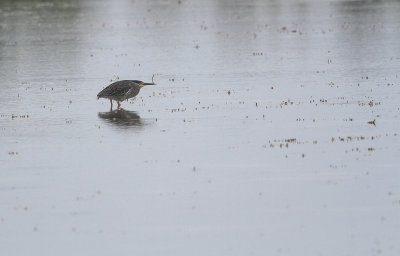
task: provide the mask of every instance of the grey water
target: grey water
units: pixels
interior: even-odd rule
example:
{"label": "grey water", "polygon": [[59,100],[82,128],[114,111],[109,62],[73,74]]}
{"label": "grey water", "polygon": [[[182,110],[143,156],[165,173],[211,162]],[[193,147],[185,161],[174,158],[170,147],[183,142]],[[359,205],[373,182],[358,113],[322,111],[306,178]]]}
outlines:
{"label": "grey water", "polygon": [[[314,0],[262,1],[125,0],[5,1],[0,1],[0,247],[3,255],[336,255],[400,255],[400,223],[400,2],[395,0],[381,1],[318,1]],[[129,79],[150,82],[153,75],[156,85],[143,88],[137,98],[122,102],[122,109],[110,109],[109,100],[95,98],[98,92],[113,81]]]}

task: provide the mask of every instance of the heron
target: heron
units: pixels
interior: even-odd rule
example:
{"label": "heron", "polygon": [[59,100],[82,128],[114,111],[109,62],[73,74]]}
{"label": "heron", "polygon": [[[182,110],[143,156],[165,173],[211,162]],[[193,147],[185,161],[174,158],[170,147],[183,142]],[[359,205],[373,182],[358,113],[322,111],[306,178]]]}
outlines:
{"label": "heron", "polygon": [[115,82],[109,85],[97,94],[97,98],[105,98],[110,100],[111,108],[112,111],[113,104],[113,100],[117,102],[118,106],[118,109],[120,109],[121,104],[120,102],[134,97],[139,94],[141,88],[148,85],[155,85],[155,84],[152,77],[152,81],[151,83],[147,83],[139,80],[123,80]]}

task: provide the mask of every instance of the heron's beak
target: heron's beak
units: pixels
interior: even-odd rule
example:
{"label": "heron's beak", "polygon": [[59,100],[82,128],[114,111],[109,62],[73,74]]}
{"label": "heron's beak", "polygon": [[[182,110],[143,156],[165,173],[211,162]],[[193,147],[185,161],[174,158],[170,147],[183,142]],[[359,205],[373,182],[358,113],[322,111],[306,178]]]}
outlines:
{"label": "heron's beak", "polygon": [[143,83],[143,86],[150,85],[157,85],[154,83]]}

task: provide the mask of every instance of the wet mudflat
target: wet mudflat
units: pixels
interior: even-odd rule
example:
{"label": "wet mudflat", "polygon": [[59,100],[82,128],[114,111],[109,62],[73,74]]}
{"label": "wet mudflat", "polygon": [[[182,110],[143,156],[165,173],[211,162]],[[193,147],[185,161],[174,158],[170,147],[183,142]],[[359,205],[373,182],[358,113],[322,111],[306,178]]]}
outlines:
{"label": "wet mudflat", "polygon": [[[72,1],[1,1],[0,6],[0,246],[3,255],[399,255],[400,223],[400,133],[400,1],[189,1]],[[97,93],[113,81],[127,79],[150,81],[154,73],[157,86],[143,88],[136,99],[123,102],[122,109],[110,111],[107,99],[96,100]]]}

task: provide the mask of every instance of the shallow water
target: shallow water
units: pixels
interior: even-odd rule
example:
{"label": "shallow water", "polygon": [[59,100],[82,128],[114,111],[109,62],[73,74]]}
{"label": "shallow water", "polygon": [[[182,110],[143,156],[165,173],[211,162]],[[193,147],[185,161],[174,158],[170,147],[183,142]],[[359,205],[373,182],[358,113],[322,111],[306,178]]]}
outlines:
{"label": "shallow water", "polygon": [[[70,1],[0,1],[0,245],[3,255],[325,255],[399,255],[400,223],[400,146],[399,142],[400,112],[400,1],[394,1],[179,1]],[[127,79],[150,81],[154,73],[157,85],[143,88],[136,99],[121,103],[123,109],[110,111],[107,99],[96,100],[96,93],[113,81]]]}

